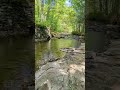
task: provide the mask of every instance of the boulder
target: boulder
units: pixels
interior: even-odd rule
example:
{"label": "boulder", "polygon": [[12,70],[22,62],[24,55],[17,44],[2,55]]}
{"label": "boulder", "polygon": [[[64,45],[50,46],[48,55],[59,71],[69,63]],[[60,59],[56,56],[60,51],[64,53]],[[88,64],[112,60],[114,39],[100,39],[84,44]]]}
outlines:
{"label": "boulder", "polygon": [[49,41],[51,38],[50,29],[44,26],[45,27],[41,26],[39,28],[38,26],[35,30],[35,41]]}

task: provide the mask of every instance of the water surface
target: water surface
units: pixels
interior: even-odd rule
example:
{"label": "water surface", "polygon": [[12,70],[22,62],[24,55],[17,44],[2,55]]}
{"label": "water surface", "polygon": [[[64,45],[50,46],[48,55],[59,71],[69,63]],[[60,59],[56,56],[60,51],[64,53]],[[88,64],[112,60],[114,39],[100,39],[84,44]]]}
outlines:
{"label": "water surface", "polygon": [[60,58],[64,56],[65,54],[65,52],[63,52],[59,49],[63,48],[67,48],[71,47],[78,48],[80,47],[80,41],[79,41],[75,39],[51,39],[50,41],[46,42],[40,42],[36,43],[35,48],[35,54],[36,64],[36,68],[38,68],[40,64],[41,59],[42,60],[46,60],[52,58]]}
{"label": "water surface", "polygon": [[21,90],[21,86],[24,82],[25,79],[28,83],[30,79],[30,78],[34,78],[33,74],[34,76],[34,68],[35,70],[34,65],[35,65],[34,62],[34,39],[31,37],[25,37],[21,36],[23,37],[12,37],[0,38],[0,89],[3,90],[3,87],[6,90],[6,88],[8,88],[7,84],[8,86],[9,84],[9,89],[11,90],[15,90],[15,88],[18,88],[18,85]]}

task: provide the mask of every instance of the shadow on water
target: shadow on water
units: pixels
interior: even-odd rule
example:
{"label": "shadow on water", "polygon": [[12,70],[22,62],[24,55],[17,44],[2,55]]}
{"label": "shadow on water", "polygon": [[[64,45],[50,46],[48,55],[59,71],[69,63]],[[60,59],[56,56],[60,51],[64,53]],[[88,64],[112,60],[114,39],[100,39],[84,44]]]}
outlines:
{"label": "shadow on water", "polygon": [[60,58],[64,56],[65,54],[65,52],[63,52],[59,49],[63,48],[67,48],[71,47],[78,48],[80,47],[80,41],[79,41],[75,39],[51,39],[50,41],[46,42],[40,42],[36,43],[35,48],[35,54],[36,64],[36,68],[37,70],[40,64],[40,61],[43,60],[47,60],[53,58]]}
{"label": "shadow on water", "polygon": [[0,86],[1,90],[2,88],[6,89],[6,88],[11,90],[15,90],[15,88],[20,88],[20,90],[23,84],[24,86],[24,83],[33,83],[32,81],[34,77],[33,74],[34,76],[34,39],[31,37],[7,37],[9,38],[4,38],[0,39],[0,83],[1,81]]}

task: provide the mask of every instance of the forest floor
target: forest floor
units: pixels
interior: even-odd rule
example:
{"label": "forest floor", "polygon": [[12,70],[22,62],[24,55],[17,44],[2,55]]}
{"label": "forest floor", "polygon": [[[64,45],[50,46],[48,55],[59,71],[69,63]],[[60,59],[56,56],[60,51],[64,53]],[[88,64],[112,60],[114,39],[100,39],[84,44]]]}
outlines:
{"label": "forest floor", "polygon": [[66,54],[63,58],[52,60],[53,61],[49,61],[46,63],[41,63],[44,65],[41,65],[40,69],[36,72],[35,77],[36,85],[35,83],[36,90],[85,90],[85,55],[84,57],[85,53],[85,43],[82,43],[80,48],[76,49],[77,48],[72,48],[60,49],[65,52],[66,52]]}
{"label": "forest floor", "polygon": [[86,89],[91,90],[120,90],[120,43],[120,39],[114,39],[116,40],[112,40],[110,45],[108,49],[103,53],[96,54],[98,53],[93,52],[93,58],[87,58],[86,63]]}

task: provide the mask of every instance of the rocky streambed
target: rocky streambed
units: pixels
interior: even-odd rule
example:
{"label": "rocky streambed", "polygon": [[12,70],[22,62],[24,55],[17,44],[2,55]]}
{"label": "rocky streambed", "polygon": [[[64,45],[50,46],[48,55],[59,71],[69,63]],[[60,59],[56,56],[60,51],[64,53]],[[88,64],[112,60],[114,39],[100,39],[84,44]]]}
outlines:
{"label": "rocky streambed", "polygon": [[82,43],[80,48],[62,48],[61,51],[66,52],[66,55],[62,58],[58,58],[51,60],[46,61],[48,62],[42,62],[40,68],[39,66],[39,70],[36,71],[35,76],[35,89],[38,90],[85,90],[85,45],[86,44]]}
{"label": "rocky streambed", "polygon": [[116,40],[111,40],[111,44],[110,44],[108,49],[104,52],[102,53],[90,52],[86,52],[86,77],[85,75],[86,81],[86,89],[91,90],[120,90],[120,43],[119,41],[120,39],[114,39]]}

